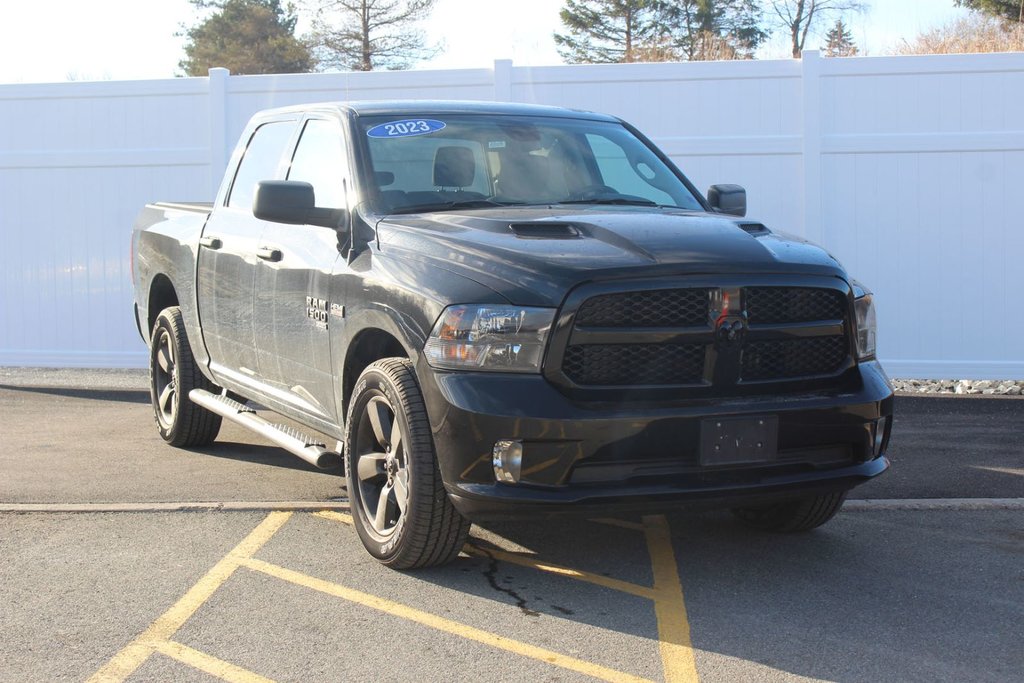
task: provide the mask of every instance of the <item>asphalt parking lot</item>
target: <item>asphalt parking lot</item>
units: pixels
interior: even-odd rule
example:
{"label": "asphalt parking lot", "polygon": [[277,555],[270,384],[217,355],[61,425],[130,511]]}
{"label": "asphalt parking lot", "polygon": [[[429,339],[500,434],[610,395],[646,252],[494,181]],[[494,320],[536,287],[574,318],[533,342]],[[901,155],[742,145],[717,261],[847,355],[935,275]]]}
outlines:
{"label": "asphalt parking lot", "polygon": [[898,398],[891,472],[854,492],[860,500],[819,531],[795,537],[745,531],[722,512],[476,527],[463,555],[451,567],[401,574],[379,567],[362,549],[348,518],[339,473],[321,472],[227,424],[218,443],[200,453],[170,449],[157,438],[146,396],[133,376],[101,386],[0,373],[0,654],[0,680],[258,681],[383,680],[636,680],[703,681],[1020,680],[1024,669],[1024,399]]}

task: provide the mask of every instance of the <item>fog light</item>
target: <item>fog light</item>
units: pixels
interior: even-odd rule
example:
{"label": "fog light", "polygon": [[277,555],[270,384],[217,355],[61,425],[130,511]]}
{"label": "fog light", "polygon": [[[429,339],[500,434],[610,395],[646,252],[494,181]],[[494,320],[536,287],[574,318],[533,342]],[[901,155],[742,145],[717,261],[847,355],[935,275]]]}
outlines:
{"label": "fog light", "polygon": [[878,457],[882,452],[883,445],[887,423],[887,418],[883,417],[876,422],[875,427],[875,432],[873,442],[873,456]]}
{"label": "fog light", "polygon": [[492,456],[492,464],[497,481],[508,483],[518,483],[521,473],[523,449],[522,442],[515,440],[500,440],[495,443]]}

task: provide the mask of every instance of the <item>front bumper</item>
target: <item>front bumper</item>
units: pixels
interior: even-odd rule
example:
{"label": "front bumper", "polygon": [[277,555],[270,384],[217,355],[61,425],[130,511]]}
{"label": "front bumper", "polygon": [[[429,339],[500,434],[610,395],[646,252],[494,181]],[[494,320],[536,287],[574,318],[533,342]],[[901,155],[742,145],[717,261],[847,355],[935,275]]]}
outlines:
{"label": "front bumper", "polygon": [[[579,402],[565,396],[540,376],[436,372],[423,363],[418,372],[434,434],[440,470],[450,498],[462,514],[476,520],[551,514],[665,510],[683,507],[733,507],[853,488],[888,469],[885,453],[892,421],[886,418],[880,439],[874,438],[880,419],[892,416],[893,394],[887,378],[877,362],[865,362],[856,367],[856,376],[841,389],[805,393],[664,402]],[[702,466],[699,458],[700,424],[707,417],[778,416],[778,454],[772,462],[756,465]],[[491,461],[495,441],[514,438],[523,442],[522,478],[518,484],[496,483]]]}

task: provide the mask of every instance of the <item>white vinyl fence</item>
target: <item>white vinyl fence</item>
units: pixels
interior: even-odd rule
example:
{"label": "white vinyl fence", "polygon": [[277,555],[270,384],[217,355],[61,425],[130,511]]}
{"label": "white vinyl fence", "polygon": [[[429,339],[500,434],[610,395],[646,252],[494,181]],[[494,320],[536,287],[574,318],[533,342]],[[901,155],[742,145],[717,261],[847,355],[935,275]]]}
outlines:
{"label": "white vinyl fence", "polygon": [[880,354],[893,377],[1024,378],[1024,64],[1024,54],[823,59],[811,51],[800,61],[518,67],[503,59],[491,69],[234,77],[217,68],[208,77],[157,81],[0,85],[0,365],[125,367],[144,365],[144,348],[134,328],[129,270],[129,233],[135,215],[145,203],[157,200],[210,200],[236,138],[248,117],[258,109],[314,101],[407,98],[497,100],[560,105],[617,114],[648,133],[701,188],[722,181],[746,186],[751,214],[775,229],[801,234],[824,245],[877,294]]}

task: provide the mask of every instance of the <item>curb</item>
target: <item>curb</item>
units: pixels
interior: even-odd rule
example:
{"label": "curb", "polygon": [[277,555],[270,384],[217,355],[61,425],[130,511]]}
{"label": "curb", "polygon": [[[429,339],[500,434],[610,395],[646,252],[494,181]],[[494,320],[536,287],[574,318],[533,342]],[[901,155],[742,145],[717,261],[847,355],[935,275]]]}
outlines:
{"label": "curb", "polygon": [[348,501],[335,501],[266,501],[248,502],[242,501],[210,502],[148,503],[80,503],[72,504],[50,503],[0,503],[0,513],[94,513],[139,512],[190,512],[213,511],[300,511],[349,510]]}
{"label": "curb", "polygon": [[[0,503],[0,513],[113,513],[134,512],[138,513],[224,511],[230,512],[259,511],[295,511],[350,510],[348,500],[327,501],[252,501],[133,503]],[[843,512],[900,511],[975,511],[1024,510],[1024,498],[960,498],[956,499],[861,499],[847,500],[842,508]]]}
{"label": "curb", "polygon": [[1003,510],[1024,510],[1024,498],[958,498],[956,499],[865,499],[847,500],[841,510],[846,511],[857,512],[870,511],[980,511]]}

